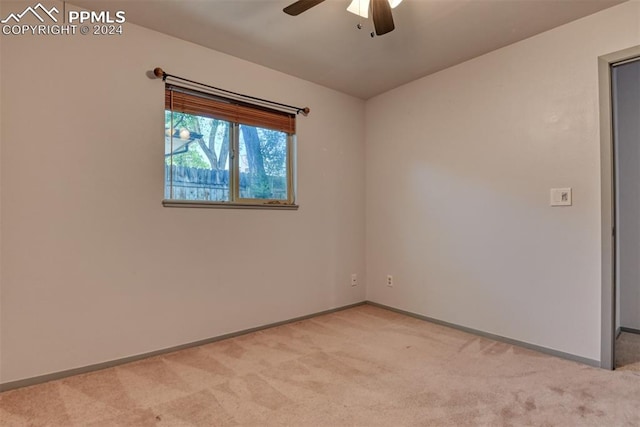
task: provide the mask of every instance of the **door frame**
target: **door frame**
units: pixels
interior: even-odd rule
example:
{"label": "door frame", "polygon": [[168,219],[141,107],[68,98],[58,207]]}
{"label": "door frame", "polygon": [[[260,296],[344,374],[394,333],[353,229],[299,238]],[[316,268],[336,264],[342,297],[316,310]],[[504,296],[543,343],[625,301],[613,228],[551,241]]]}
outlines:
{"label": "door frame", "polygon": [[640,45],[598,57],[600,120],[601,213],[601,281],[602,285],[601,300],[601,351],[600,366],[605,369],[614,370],[615,356],[616,283],[616,232],[615,227],[616,203],[615,172],[612,103],[612,65],[621,62],[640,57]]}

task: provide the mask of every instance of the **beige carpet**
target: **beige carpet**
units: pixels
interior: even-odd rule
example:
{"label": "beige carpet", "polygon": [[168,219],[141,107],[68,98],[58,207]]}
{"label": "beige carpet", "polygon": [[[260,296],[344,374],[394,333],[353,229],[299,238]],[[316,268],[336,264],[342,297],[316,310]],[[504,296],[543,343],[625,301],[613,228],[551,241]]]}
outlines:
{"label": "beige carpet", "polygon": [[93,373],[0,394],[0,425],[5,426],[328,426],[443,426],[484,425],[507,426],[640,426],[640,373],[631,371],[604,371],[439,326],[367,305],[239,337]]}
{"label": "beige carpet", "polygon": [[627,332],[622,332],[616,341],[616,370],[627,370],[640,371],[640,334],[629,333]]}

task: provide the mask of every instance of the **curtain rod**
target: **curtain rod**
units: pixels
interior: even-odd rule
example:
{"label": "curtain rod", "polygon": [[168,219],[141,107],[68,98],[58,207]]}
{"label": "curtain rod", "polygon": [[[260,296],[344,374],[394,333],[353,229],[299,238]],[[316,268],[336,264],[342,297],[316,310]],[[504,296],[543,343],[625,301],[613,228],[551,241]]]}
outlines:
{"label": "curtain rod", "polygon": [[201,86],[238,97],[261,102],[270,105],[282,107],[292,110],[297,114],[301,113],[305,116],[309,115],[310,110],[307,106],[303,108],[276,102],[231,91],[198,82],[192,80],[167,73],[161,67],[157,67],[152,71],[157,78],[161,78],[165,82],[167,78],[171,78],[187,82],[193,84]]}

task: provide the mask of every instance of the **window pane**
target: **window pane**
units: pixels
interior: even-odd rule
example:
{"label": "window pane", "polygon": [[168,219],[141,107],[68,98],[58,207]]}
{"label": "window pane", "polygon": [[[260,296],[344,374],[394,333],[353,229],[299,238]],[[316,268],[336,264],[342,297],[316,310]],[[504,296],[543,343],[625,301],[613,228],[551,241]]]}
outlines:
{"label": "window pane", "polygon": [[240,125],[239,146],[239,174],[240,178],[239,187],[240,198],[266,199],[287,200],[287,134],[283,132],[245,125]]}
{"label": "window pane", "polygon": [[229,141],[230,123],[225,121],[182,113],[173,112],[173,129],[171,111],[165,111],[165,199],[184,200],[228,201],[230,196],[229,187]]}

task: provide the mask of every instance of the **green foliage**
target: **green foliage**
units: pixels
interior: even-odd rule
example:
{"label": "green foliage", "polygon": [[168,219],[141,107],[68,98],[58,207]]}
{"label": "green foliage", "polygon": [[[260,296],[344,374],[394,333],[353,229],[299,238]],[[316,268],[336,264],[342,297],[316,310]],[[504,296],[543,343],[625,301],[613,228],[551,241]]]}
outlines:
{"label": "green foliage", "polygon": [[[208,169],[211,167],[209,163],[196,148],[197,142],[195,141],[190,144],[189,150],[183,153],[173,155],[165,158],[165,162],[169,165],[173,162],[173,165],[193,168]],[[172,123],[174,130],[186,129],[191,132],[200,133],[200,124],[199,117],[185,113],[173,112],[173,124],[172,121],[172,115],[171,111],[165,110],[165,129],[171,129]]]}
{"label": "green foliage", "polygon": [[285,133],[267,129],[257,128],[260,139],[260,151],[263,157],[264,166],[266,174],[272,176],[286,176],[287,135]]}
{"label": "green foliage", "polygon": [[[173,128],[176,129],[185,128],[191,131],[197,130],[199,125],[197,116],[192,115],[184,113],[174,112],[173,115]],[[165,109],[165,129],[171,128],[171,111]]]}
{"label": "green foliage", "polygon": [[210,169],[209,162],[203,158],[199,152],[195,150],[189,150],[189,151],[171,156],[165,158],[167,166],[171,164],[171,160],[173,157],[173,164],[177,166],[181,166],[186,167],[204,169]]}
{"label": "green foliage", "polygon": [[252,197],[260,199],[267,199],[272,197],[272,194],[270,186],[266,176],[252,175],[251,178],[249,190],[252,195]]}

